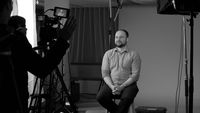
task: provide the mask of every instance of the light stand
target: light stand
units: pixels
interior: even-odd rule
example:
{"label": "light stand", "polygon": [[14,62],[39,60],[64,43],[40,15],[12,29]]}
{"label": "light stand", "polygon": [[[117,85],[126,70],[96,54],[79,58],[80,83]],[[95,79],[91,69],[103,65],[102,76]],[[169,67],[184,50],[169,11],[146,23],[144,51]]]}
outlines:
{"label": "light stand", "polygon": [[113,26],[112,21],[112,4],[111,0],[109,0],[109,50],[111,48],[111,44],[112,30],[112,24]]}
{"label": "light stand", "polygon": [[[189,15],[190,17],[190,21],[189,19],[190,25],[190,60],[189,58],[190,64],[190,70],[189,74],[190,76],[188,80],[187,73],[188,75],[187,66],[187,60],[186,62],[186,70],[185,87],[186,105],[186,113],[193,113],[193,102],[194,84],[193,67],[193,59],[194,37],[194,17],[196,17],[197,13],[195,12],[200,12],[199,5],[200,4],[199,0],[158,0],[157,3],[158,3],[157,10],[159,14],[174,14]],[[187,56],[185,56],[186,58],[187,59]]]}
{"label": "light stand", "polygon": [[[190,74],[189,79],[186,75],[185,84],[185,88],[186,104],[186,113],[193,113],[193,99],[194,87],[194,83],[193,68],[193,63],[194,47],[194,18],[195,18],[197,13],[194,13],[192,10],[190,13],[190,21],[189,19],[190,24],[189,22],[190,28],[190,72],[189,76]],[[188,72],[186,68],[186,74],[188,74]],[[187,69],[187,65],[185,66]],[[185,62],[187,63],[187,61]]]}
{"label": "light stand", "polygon": [[191,17],[190,20],[190,39],[191,37],[190,42],[190,71],[189,86],[189,113],[193,113],[193,99],[194,85],[193,68],[193,51],[194,45],[193,47],[194,39],[193,37],[194,35],[193,31],[194,33],[194,17],[196,16],[193,11],[191,11],[190,16]]}
{"label": "light stand", "polygon": [[112,0],[109,0],[109,50],[111,47],[111,41],[113,28],[113,24],[116,20],[119,14],[119,12],[122,7],[123,0],[119,1],[120,0],[117,0],[118,6],[117,11],[115,15],[114,20],[111,19],[113,19],[112,16],[113,15],[112,10]]}
{"label": "light stand", "polygon": [[194,17],[196,17],[196,12],[195,14],[192,10],[190,13],[190,21],[189,19],[190,24],[189,22],[190,28],[190,61],[189,59],[190,63],[190,67],[189,74],[190,75],[188,78],[188,64],[187,66],[188,62],[187,57],[186,38],[184,39],[185,53],[185,70],[186,74],[185,81],[185,95],[186,99],[185,97],[186,101],[186,113],[193,113],[193,99],[194,87],[194,83],[193,68],[193,63],[194,47]]}

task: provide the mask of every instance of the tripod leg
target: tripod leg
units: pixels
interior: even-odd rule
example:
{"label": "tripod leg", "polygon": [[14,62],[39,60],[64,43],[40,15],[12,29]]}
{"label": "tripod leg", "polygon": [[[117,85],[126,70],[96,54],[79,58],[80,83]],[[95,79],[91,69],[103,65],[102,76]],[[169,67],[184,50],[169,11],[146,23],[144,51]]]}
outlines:
{"label": "tripod leg", "polygon": [[[34,85],[33,93],[31,94],[31,98],[28,111],[30,113],[41,113],[42,105],[42,98],[45,98],[46,100],[45,94],[42,94],[42,90],[43,86],[44,83],[42,82],[45,82],[37,77]],[[39,88],[39,92],[37,89]],[[38,85],[39,82],[39,86]]]}
{"label": "tripod leg", "polygon": [[[39,89],[39,93],[37,95],[37,88],[39,79],[37,76],[34,86],[33,93],[31,94],[31,98],[29,106],[29,112],[34,113],[35,112],[40,112],[41,106],[41,90],[42,86],[40,81]],[[32,109],[32,112],[31,111]]]}
{"label": "tripod leg", "polygon": [[38,79],[37,77],[34,85],[34,88],[32,94],[30,95],[31,97],[30,102],[28,108],[28,112],[30,112],[30,111],[35,109],[34,106],[32,106],[35,93],[37,83]]}
{"label": "tripod leg", "polygon": [[71,97],[71,95],[70,95],[66,86],[63,79],[58,67],[57,66],[55,70],[58,77],[61,83],[62,87],[62,88],[67,96],[67,98],[69,102],[71,108],[74,113],[78,113],[77,110],[77,108]]}

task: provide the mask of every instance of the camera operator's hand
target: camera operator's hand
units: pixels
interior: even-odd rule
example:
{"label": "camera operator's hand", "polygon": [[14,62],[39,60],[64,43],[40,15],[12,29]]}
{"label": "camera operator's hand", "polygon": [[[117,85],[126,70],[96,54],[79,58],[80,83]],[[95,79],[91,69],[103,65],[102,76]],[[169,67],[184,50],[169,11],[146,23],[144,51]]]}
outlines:
{"label": "camera operator's hand", "polygon": [[68,41],[72,35],[76,27],[76,19],[75,21],[74,17],[69,17],[66,21],[64,26],[61,30],[60,35],[59,37],[64,39],[64,40]]}
{"label": "camera operator's hand", "polygon": [[24,35],[26,35],[27,29],[26,27],[19,27],[15,30],[23,34]]}

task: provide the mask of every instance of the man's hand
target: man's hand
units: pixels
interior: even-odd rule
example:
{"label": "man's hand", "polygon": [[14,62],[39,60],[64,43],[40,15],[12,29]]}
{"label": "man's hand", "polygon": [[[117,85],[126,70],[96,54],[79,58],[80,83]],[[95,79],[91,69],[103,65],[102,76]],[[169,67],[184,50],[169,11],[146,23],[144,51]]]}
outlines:
{"label": "man's hand", "polygon": [[24,35],[26,35],[27,28],[23,27],[19,27],[15,30],[23,34]]}
{"label": "man's hand", "polygon": [[115,85],[111,85],[111,87],[110,87],[112,91],[113,92],[116,88],[116,86]]}
{"label": "man's hand", "polygon": [[112,91],[113,95],[116,95],[117,87],[116,85],[111,85],[111,87],[110,87]]}
{"label": "man's hand", "polygon": [[115,85],[112,90],[113,95],[120,95],[122,91],[122,90],[125,88],[119,85]]}

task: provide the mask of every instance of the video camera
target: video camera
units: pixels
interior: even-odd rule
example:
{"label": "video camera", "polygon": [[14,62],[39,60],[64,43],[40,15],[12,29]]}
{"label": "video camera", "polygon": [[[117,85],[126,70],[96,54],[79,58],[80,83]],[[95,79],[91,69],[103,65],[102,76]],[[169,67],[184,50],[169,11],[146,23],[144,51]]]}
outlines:
{"label": "video camera", "polygon": [[[39,43],[43,45],[47,43],[47,42],[51,42],[55,39],[57,38],[59,32],[58,32],[60,29],[60,27],[59,27],[61,23],[60,24],[60,20],[64,18],[66,19],[70,16],[69,15],[70,10],[66,8],[58,7],[54,7],[54,9],[48,9],[45,13],[50,10],[53,11],[53,16],[55,17],[50,17],[46,15],[44,15],[40,16],[38,20],[43,22],[43,26],[40,29],[40,41]],[[53,25],[57,25],[56,27]]]}
{"label": "video camera", "polygon": [[54,7],[54,9],[48,9],[46,12],[49,10],[53,11],[53,16],[55,17],[50,17],[46,15],[44,15],[41,19],[44,21],[45,25],[50,26],[57,24],[58,24],[60,19],[64,18],[68,18],[69,16],[69,14],[70,10],[66,8],[58,7]]}

